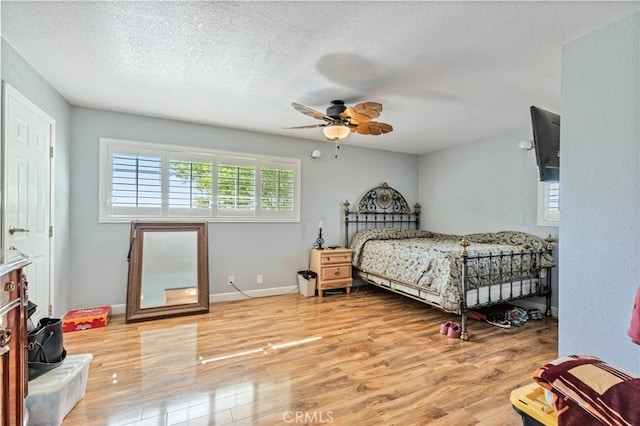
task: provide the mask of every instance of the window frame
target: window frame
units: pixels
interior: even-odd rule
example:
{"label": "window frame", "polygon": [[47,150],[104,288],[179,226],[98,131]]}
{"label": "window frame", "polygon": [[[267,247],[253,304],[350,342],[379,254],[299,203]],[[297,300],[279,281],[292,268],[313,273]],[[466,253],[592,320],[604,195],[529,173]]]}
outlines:
{"label": "window frame", "polygon": [[538,184],[537,219],[537,226],[551,226],[558,227],[560,223],[560,209],[550,209],[549,204],[549,193],[551,184],[557,184],[559,188],[559,182],[553,181],[539,181]]}
{"label": "window frame", "polygon": [[[301,159],[195,147],[101,137],[99,141],[99,223],[122,223],[140,219],[147,221],[159,220],[186,221],[197,219],[209,222],[300,222],[301,178]],[[120,213],[114,213],[112,204],[113,180],[112,159],[113,153],[139,155],[140,153],[162,157],[162,203],[159,214],[155,212],[143,214],[138,207],[120,208]],[[171,160],[196,161],[209,161],[205,159],[211,159],[211,209],[199,208],[169,208],[169,165]],[[218,167],[221,160],[227,164],[229,160],[238,164],[254,164],[255,169],[254,196],[254,208],[247,210],[218,210]],[[293,171],[293,204],[291,210],[276,210],[262,209],[261,204],[261,172],[262,167],[270,167],[275,164],[280,164]]]}

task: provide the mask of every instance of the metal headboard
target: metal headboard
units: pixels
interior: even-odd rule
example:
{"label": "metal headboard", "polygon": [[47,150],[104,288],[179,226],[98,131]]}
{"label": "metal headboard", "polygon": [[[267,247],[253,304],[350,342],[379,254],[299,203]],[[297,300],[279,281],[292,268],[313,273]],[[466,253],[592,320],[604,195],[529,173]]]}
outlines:
{"label": "metal headboard", "polygon": [[361,198],[355,206],[354,210],[350,210],[350,204],[348,200],[343,203],[345,218],[345,247],[349,247],[349,225],[355,225],[355,232],[366,229],[387,227],[405,229],[419,229],[420,215],[421,207],[419,203],[415,204],[412,211],[404,197],[396,190],[391,187],[385,182],[381,185],[370,190]]}

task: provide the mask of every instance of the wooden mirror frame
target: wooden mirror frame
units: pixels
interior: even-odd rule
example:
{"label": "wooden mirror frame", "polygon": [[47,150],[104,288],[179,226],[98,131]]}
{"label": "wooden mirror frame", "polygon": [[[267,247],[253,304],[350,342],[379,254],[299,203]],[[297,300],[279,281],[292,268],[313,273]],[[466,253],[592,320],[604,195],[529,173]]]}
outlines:
{"label": "wooden mirror frame", "polygon": [[[205,313],[209,313],[208,223],[167,222],[145,222],[133,221],[131,225],[129,263],[127,292],[126,323],[186,315]],[[144,308],[141,307],[144,234],[148,232],[179,232],[181,231],[195,231],[197,236],[197,282],[198,294],[196,303],[179,304]]]}

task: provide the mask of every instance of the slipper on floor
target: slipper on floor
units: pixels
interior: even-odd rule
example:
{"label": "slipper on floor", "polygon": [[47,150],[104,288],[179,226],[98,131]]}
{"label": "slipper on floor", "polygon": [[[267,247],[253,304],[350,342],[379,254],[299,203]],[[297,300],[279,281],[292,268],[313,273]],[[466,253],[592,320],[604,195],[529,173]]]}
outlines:
{"label": "slipper on floor", "polygon": [[[453,338],[460,338],[462,334],[462,328],[458,323],[454,323],[454,325],[450,327],[447,336]],[[473,334],[470,329],[467,328],[467,340],[473,336]]]}
{"label": "slipper on floor", "polygon": [[451,321],[448,321],[440,325],[440,334],[447,335],[450,327],[455,323]]}
{"label": "slipper on floor", "polygon": [[449,327],[448,331],[447,336],[453,338],[460,338],[461,334],[461,326],[457,323],[453,323],[453,325]]}

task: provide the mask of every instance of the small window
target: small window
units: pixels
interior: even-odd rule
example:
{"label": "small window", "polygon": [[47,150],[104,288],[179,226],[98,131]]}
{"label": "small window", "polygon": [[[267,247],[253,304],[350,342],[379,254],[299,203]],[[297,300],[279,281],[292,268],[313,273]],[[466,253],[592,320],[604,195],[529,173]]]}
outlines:
{"label": "small window", "polygon": [[256,168],[255,161],[238,158],[233,159],[223,158],[219,160],[217,176],[218,182],[217,188],[218,196],[218,201],[217,206],[219,215],[223,216],[254,215],[256,211]]}
{"label": "small window", "polygon": [[295,195],[296,181],[295,179],[296,173],[292,165],[282,162],[268,161],[264,161],[261,166],[261,177],[260,206],[264,213],[274,215],[285,214],[290,214],[294,211],[296,204]]}
{"label": "small window", "polygon": [[129,150],[123,150],[113,154],[110,166],[112,178],[110,208],[110,212],[115,216],[124,216],[135,213],[143,217],[159,215],[161,211],[162,199],[162,184],[161,180],[162,168],[162,158],[151,152],[141,150],[137,152]]}
{"label": "small window", "polygon": [[174,154],[168,156],[168,202],[169,216],[211,217],[213,191],[212,193],[212,180],[213,164],[211,155],[198,155]]}
{"label": "small window", "polygon": [[262,156],[179,146],[100,138],[100,222],[120,222],[134,220],[138,218],[203,218],[212,221],[299,221],[300,207],[300,159]]}
{"label": "small window", "polygon": [[537,224],[540,226],[559,226],[560,216],[560,186],[559,182],[539,182],[538,187],[538,207]]}

